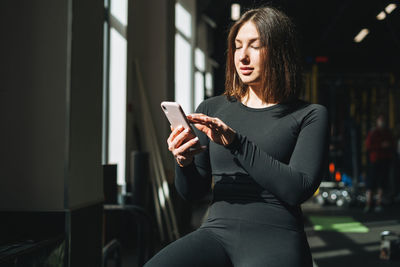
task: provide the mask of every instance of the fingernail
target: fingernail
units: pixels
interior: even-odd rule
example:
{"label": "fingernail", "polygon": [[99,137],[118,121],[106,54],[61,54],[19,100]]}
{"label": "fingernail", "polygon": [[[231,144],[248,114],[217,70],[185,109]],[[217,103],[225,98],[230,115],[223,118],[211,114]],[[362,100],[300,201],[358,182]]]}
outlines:
{"label": "fingernail", "polygon": [[189,128],[187,128],[183,131],[186,133],[190,132],[189,131]]}
{"label": "fingernail", "polygon": [[198,141],[199,140],[197,136],[196,138],[195,136],[194,141]]}

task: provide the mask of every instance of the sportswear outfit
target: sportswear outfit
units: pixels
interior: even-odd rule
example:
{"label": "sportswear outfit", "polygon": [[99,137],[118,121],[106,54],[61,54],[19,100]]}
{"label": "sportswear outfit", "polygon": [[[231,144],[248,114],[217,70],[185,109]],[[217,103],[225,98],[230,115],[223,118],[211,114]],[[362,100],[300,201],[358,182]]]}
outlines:
{"label": "sportswear outfit", "polygon": [[153,266],[188,266],[283,267],[312,266],[311,254],[304,230],[303,219],[300,204],[309,198],[319,186],[324,168],[327,164],[328,117],[326,108],[317,104],[312,104],[299,100],[284,104],[280,103],[266,108],[251,108],[234,99],[222,95],[204,100],[195,112],[218,118],[236,131],[235,140],[226,147],[210,141],[206,135],[195,129],[201,144],[207,146],[206,151],[196,155],[190,165],[183,167],[176,166],[175,186],[180,195],[186,200],[194,201],[203,197],[212,189],[213,197],[208,216],[200,228],[165,247],[147,263],[146,267]]}

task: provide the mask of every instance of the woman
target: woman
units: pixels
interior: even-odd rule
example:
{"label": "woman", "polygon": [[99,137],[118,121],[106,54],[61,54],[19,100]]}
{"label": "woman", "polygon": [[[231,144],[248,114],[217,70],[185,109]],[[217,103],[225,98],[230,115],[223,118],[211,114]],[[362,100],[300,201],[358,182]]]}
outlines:
{"label": "woman", "polygon": [[[274,266],[288,267],[297,266],[312,266],[311,254],[304,230],[300,204],[310,197],[319,185],[327,152],[327,111],[322,105],[304,103],[297,99],[301,78],[293,26],[288,17],[274,8],[267,7],[248,11],[232,27],[229,34],[226,73],[225,95],[207,99],[199,105],[195,114],[189,115],[188,119],[195,125],[198,138],[191,138],[190,133],[181,128],[173,129],[167,143],[177,162],[175,185],[181,196],[189,201],[199,199],[209,192],[214,177],[213,199],[207,220],[195,231],[170,244],[149,261],[146,266],[233,266],[237,267]],[[196,150],[188,150],[198,142],[204,146]]]}

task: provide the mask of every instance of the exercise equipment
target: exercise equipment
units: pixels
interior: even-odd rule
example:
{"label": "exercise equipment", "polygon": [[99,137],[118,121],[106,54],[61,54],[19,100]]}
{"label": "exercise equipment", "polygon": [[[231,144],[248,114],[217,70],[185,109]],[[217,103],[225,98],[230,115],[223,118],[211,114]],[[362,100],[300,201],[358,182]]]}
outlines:
{"label": "exercise equipment", "polygon": [[381,243],[380,256],[379,254],[380,259],[387,260],[400,259],[400,238],[399,234],[396,233],[391,231],[383,231],[381,234]]}
{"label": "exercise equipment", "polygon": [[350,188],[339,182],[322,182],[319,188],[319,193],[314,197],[316,202],[321,205],[336,205],[340,207],[350,205],[353,199],[352,198],[351,188]]}

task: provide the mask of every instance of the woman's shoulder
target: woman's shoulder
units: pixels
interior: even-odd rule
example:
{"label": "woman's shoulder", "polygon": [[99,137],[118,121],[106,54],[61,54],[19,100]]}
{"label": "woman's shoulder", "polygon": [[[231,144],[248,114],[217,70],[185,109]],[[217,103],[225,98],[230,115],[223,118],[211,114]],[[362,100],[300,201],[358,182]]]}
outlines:
{"label": "woman's shoulder", "polygon": [[324,106],[320,104],[310,103],[309,104],[307,108],[308,111],[314,113],[316,113],[322,115],[327,115],[327,108]]}
{"label": "woman's shoulder", "polygon": [[311,103],[303,100],[297,99],[299,100],[297,100],[290,104],[291,114],[299,123],[303,122],[306,120],[311,120],[318,119],[327,120],[328,118],[328,111],[326,107],[320,104]]}
{"label": "woman's shoulder", "polygon": [[295,112],[296,111],[304,113],[312,112],[325,113],[327,112],[327,108],[321,104],[311,103],[307,101],[299,99],[298,99],[291,104]]}

